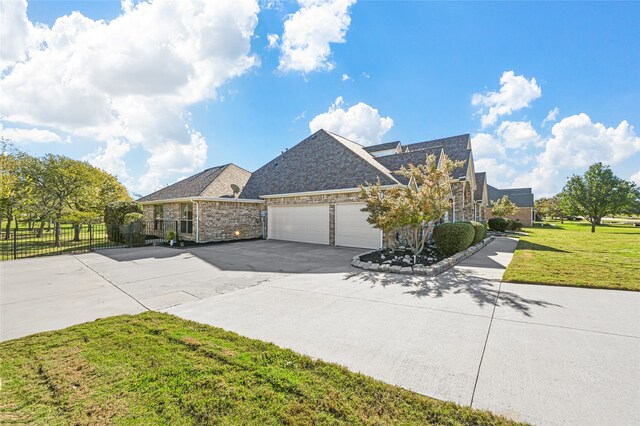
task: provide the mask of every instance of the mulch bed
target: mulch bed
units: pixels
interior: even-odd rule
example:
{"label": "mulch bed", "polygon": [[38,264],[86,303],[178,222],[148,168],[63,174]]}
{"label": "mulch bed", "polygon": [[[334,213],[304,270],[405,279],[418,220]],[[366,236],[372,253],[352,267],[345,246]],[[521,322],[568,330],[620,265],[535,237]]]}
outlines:
{"label": "mulch bed", "polygon": [[372,261],[372,263],[385,264],[392,266],[410,267],[416,265],[430,266],[438,262],[446,257],[433,246],[427,246],[420,255],[414,257],[411,251],[404,249],[383,249],[360,256],[360,260],[364,262]]}

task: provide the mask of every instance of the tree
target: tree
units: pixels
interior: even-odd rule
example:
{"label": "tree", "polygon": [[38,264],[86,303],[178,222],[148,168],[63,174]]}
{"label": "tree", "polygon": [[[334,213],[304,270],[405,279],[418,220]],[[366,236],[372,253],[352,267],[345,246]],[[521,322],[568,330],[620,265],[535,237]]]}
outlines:
{"label": "tree", "polygon": [[495,217],[503,217],[515,214],[518,210],[518,207],[512,202],[510,200],[508,196],[504,195],[501,199],[492,203],[491,207],[492,211],[492,215]]}
{"label": "tree", "polygon": [[586,219],[591,223],[591,232],[595,232],[596,226],[601,224],[602,217],[622,213],[638,200],[640,192],[634,183],[623,180],[614,175],[609,167],[599,162],[590,166],[583,176],[573,175],[568,181],[563,190],[565,200],[570,209]]}
{"label": "tree", "polygon": [[46,201],[47,213],[55,221],[55,246],[60,247],[60,222],[64,220],[73,222],[75,230],[74,240],[78,240],[82,224],[94,219],[99,219],[103,214],[105,206],[110,202],[126,199],[130,199],[124,187],[111,175],[84,162],[71,159],[67,157],[48,154],[41,158],[33,159],[24,163],[20,171],[32,184],[36,199]]}
{"label": "tree", "polygon": [[9,240],[12,219],[17,219],[18,210],[25,206],[30,202],[32,189],[29,179],[20,173],[20,168],[32,158],[23,153],[14,147],[10,141],[2,138],[0,141],[0,221],[6,213],[7,220],[4,238]]}
{"label": "tree", "polygon": [[543,217],[560,218],[562,224],[565,217],[571,215],[570,208],[566,201],[563,193],[562,192],[550,198],[541,198],[535,201],[535,207],[538,213]]}
{"label": "tree", "polygon": [[369,213],[368,222],[384,232],[399,230],[406,237],[409,247],[414,254],[420,254],[424,248],[427,238],[434,226],[450,208],[451,182],[453,169],[464,165],[461,161],[453,162],[444,153],[438,164],[434,155],[427,156],[424,164],[404,166],[394,173],[407,179],[407,186],[395,186],[384,190],[381,186],[379,180],[373,185],[360,186],[360,197],[367,205],[361,210]]}

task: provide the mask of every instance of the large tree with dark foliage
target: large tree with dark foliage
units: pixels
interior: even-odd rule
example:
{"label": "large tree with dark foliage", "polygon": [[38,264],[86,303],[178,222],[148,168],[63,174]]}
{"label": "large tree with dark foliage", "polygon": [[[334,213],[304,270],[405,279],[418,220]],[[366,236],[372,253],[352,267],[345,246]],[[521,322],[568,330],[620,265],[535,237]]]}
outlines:
{"label": "large tree with dark foliage", "polygon": [[591,232],[595,232],[596,226],[601,224],[602,217],[623,213],[640,198],[640,192],[633,182],[626,181],[615,176],[609,167],[599,162],[590,166],[583,176],[574,175],[570,178],[564,188],[563,192],[564,198],[570,210],[583,217],[591,223]]}

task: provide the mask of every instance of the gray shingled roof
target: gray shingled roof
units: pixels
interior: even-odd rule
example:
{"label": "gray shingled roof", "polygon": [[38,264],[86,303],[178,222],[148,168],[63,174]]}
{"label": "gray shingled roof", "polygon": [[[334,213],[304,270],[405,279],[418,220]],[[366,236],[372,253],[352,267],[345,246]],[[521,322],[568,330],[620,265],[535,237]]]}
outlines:
{"label": "gray shingled roof", "polygon": [[500,199],[506,194],[510,200],[519,207],[534,207],[534,196],[530,188],[521,188],[499,189],[492,186],[488,184],[488,194],[491,203]]}
{"label": "gray shingled roof", "polygon": [[394,177],[403,184],[407,184],[409,182],[406,178],[393,173],[398,170],[403,166],[407,166],[410,164],[424,164],[427,156],[432,154],[436,156],[436,162],[438,161],[442,152],[442,146],[410,152],[403,152],[403,153],[377,157],[374,159],[391,171]]}
{"label": "gray shingled roof", "polygon": [[364,147],[364,149],[368,152],[374,152],[383,151],[391,149],[396,149],[401,145],[400,141],[396,141],[392,142],[389,142],[371,146]]}
{"label": "gray shingled roof", "polygon": [[136,201],[140,202],[155,201],[161,200],[199,196],[222,172],[229,164],[207,169],[197,174],[182,180],[141,198]]}
{"label": "gray shingled roof", "polygon": [[283,194],[349,188],[353,188],[366,182],[374,183],[379,176],[383,185],[389,185],[398,183],[385,168],[374,160],[373,156],[366,152],[362,146],[339,136],[320,130],[288,150],[254,172],[239,197],[247,199],[255,199],[263,195]]}
{"label": "gray shingled roof", "polygon": [[460,178],[465,176],[467,172],[467,168],[471,157],[470,140],[470,134],[465,134],[461,135],[411,144],[404,146],[406,152],[418,151],[439,146],[442,146],[446,155],[451,159],[457,161],[464,161],[465,163],[463,167],[458,168],[453,171],[453,178]]}
{"label": "gray shingled roof", "polygon": [[476,189],[474,192],[474,200],[476,201],[480,201],[482,200],[484,184],[486,180],[486,172],[476,172],[475,175],[476,185]]}

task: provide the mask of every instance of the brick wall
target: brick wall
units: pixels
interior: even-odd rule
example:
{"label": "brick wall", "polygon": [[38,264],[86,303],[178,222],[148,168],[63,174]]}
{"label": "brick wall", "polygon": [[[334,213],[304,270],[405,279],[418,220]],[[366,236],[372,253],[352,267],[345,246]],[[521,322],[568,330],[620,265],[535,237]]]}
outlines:
{"label": "brick wall", "polygon": [[[520,207],[522,208],[518,208],[518,212],[514,215],[507,216],[507,218],[514,220],[519,220],[524,226],[528,227],[532,226],[532,208],[528,207],[526,208]],[[485,208],[485,216],[487,220],[493,217],[491,208]]]}
{"label": "brick wall", "polygon": [[[226,201],[204,202],[200,201],[197,208],[194,204],[194,221],[198,213],[199,219],[199,242],[210,242],[262,238],[262,228],[261,211],[266,207],[261,203],[245,203],[230,201]],[[194,232],[196,232],[196,227],[194,222]]]}

